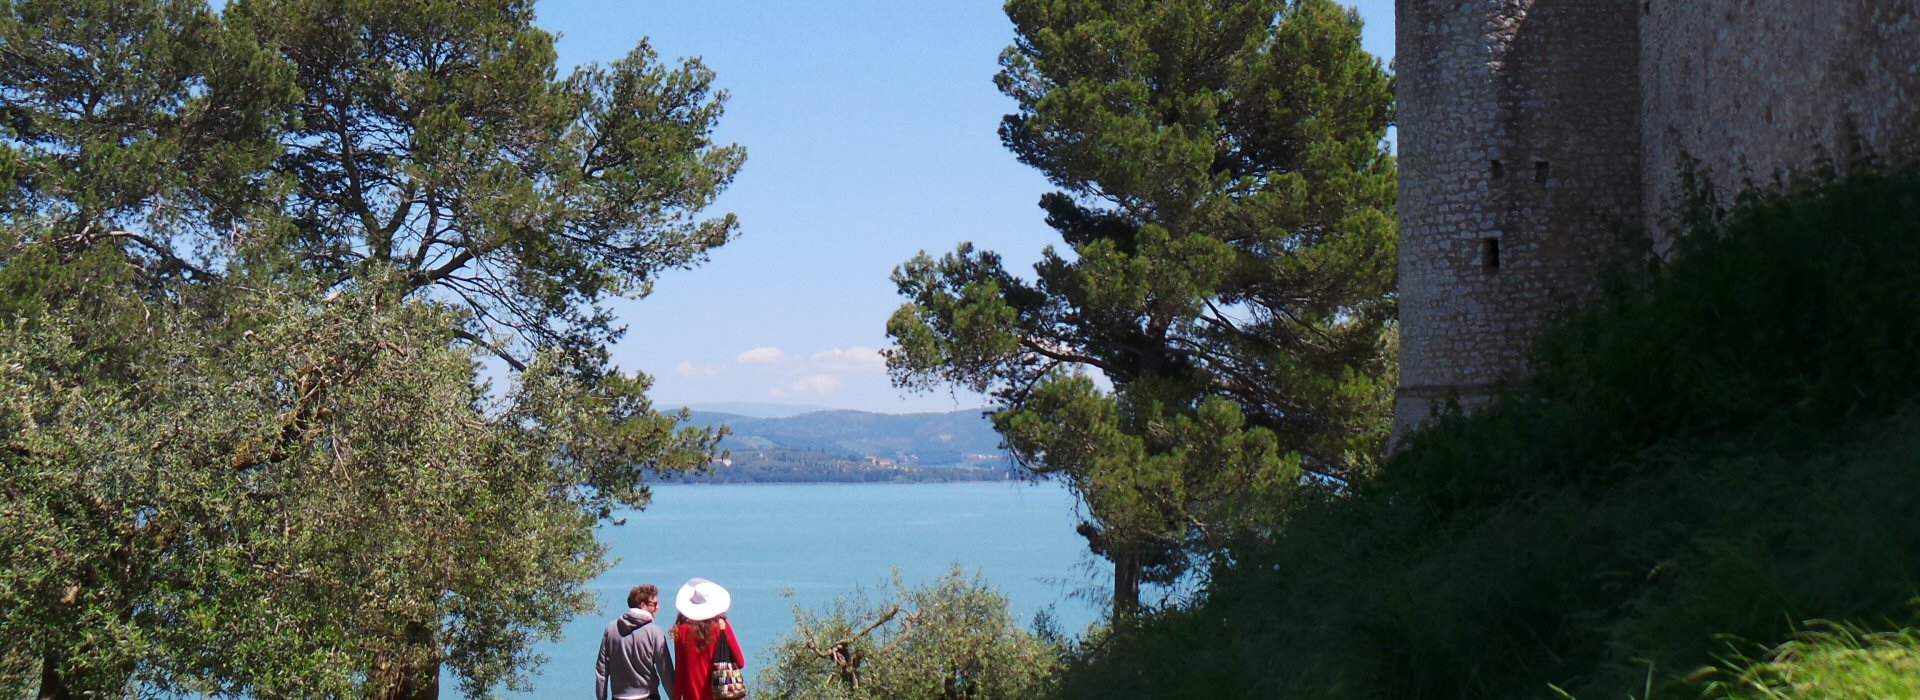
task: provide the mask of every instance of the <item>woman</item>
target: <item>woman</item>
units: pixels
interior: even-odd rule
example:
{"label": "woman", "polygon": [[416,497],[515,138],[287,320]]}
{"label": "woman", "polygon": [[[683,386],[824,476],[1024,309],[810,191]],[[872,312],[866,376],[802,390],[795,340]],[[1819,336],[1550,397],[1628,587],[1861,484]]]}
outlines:
{"label": "woman", "polygon": [[675,602],[678,618],[673,630],[675,700],[717,700],[725,696],[717,695],[711,679],[716,657],[723,661],[730,659],[736,668],[744,668],[744,656],[726,615],[731,602],[730,593],[719,585],[705,579],[695,578],[686,582],[678,591]]}

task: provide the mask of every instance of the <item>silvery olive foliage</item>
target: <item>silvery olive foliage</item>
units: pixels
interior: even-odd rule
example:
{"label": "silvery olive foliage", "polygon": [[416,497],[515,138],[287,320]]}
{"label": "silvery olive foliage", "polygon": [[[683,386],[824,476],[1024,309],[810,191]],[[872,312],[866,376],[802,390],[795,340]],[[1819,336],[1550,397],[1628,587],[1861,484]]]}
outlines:
{"label": "silvery olive foliage", "polygon": [[355,294],[316,304],[293,292],[245,295],[246,329],[224,337],[218,319],[160,304],[142,322],[119,327],[142,349],[118,368],[101,368],[73,323],[60,315],[12,323],[0,337],[0,447],[0,538],[10,555],[0,574],[0,622],[10,690],[33,688],[50,669],[73,694],[180,689],[271,698],[370,695],[443,663],[470,693],[521,682],[537,661],[528,645],[557,634],[560,622],[595,605],[582,586],[606,566],[591,528],[610,507],[645,505],[644,467],[704,462],[708,436],[676,433],[674,419],[651,413],[634,385],[584,384],[553,361],[537,360],[498,398],[482,393],[472,348],[453,345],[448,311],[418,302]]}
{"label": "silvery olive foliage", "polygon": [[768,698],[858,700],[891,698],[1004,699],[1043,697],[1063,669],[1065,645],[1051,630],[1027,631],[1013,621],[1007,598],[976,575],[969,576],[958,567],[925,586],[908,587],[896,577],[886,588],[873,591],[862,589],[839,595],[827,607],[813,612],[795,606],[795,630],[775,643],[771,668],[757,676],[762,686],[753,690]]}

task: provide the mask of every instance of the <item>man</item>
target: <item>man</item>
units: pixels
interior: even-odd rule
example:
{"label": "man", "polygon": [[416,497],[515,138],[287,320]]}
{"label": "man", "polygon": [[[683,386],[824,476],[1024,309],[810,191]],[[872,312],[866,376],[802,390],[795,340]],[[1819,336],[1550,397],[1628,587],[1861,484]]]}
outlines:
{"label": "man", "polygon": [[[608,700],[609,696],[619,700],[646,700],[677,695],[673,686],[674,670],[665,633],[652,621],[659,606],[657,587],[650,583],[632,587],[627,598],[630,609],[607,626],[597,658],[595,700]],[[660,694],[664,685],[665,695]]]}

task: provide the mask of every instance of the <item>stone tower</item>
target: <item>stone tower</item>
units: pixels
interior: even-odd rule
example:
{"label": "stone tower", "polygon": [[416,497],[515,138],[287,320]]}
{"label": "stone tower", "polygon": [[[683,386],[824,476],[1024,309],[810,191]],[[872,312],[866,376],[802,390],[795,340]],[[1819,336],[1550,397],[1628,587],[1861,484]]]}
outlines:
{"label": "stone tower", "polygon": [[1400,247],[1401,380],[1394,411],[1396,436],[1423,422],[1437,405],[1455,396],[1469,409],[1487,401],[1500,382],[1523,373],[1525,344],[1556,307],[1579,298],[1590,289],[1598,265],[1622,232],[1641,223],[1639,28],[1643,0],[1397,0],[1397,39]]}

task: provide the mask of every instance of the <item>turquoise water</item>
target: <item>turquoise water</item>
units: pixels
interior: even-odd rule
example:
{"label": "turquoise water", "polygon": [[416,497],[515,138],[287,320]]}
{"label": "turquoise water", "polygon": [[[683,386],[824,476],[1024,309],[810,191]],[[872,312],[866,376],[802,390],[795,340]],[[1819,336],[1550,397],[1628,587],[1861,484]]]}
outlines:
{"label": "turquoise water", "polygon": [[595,654],[606,622],[625,608],[625,591],[637,583],[654,583],[662,589],[661,618],[672,620],[672,595],[687,578],[704,577],[726,586],[735,598],[730,616],[749,658],[749,676],[769,665],[767,654],[776,638],[792,627],[791,603],[780,592],[789,588],[800,605],[814,609],[856,586],[875,587],[888,581],[895,567],[909,585],[931,581],[958,564],[1008,595],[1015,618],[1024,626],[1038,610],[1051,606],[1062,630],[1075,634],[1096,618],[1095,605],[1069,595],[1103,581],[1109,571],[1095,564],[1074,528],[1074,497],[1060,486],[1011,483],[942,484],[668,485],[655,487],[653,503],[645,511],[625,513],[625,526],[603,526],[600,536],[620,562],[593,582],[604,614],[571,620],[561,641],[537,648],[548,660],[532,691],[515,697],[536,699],[591,698]]}

